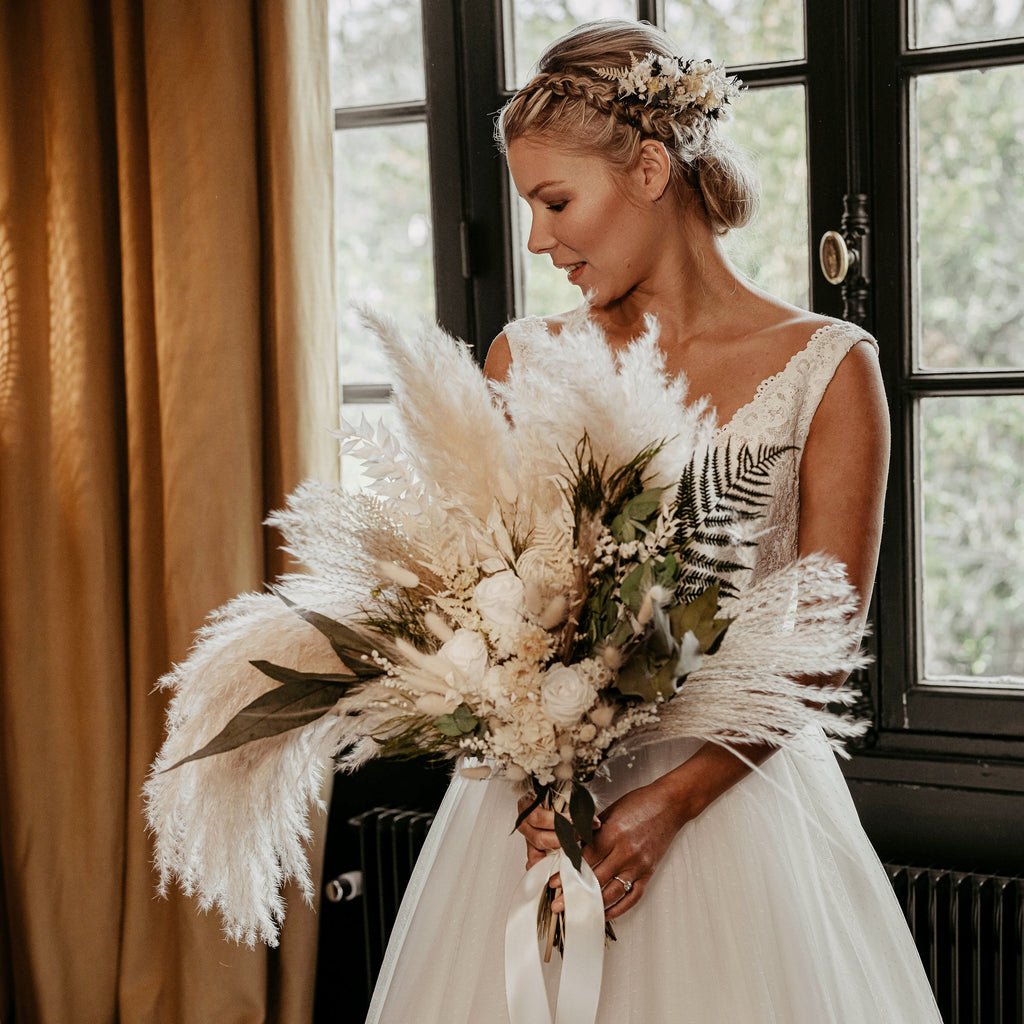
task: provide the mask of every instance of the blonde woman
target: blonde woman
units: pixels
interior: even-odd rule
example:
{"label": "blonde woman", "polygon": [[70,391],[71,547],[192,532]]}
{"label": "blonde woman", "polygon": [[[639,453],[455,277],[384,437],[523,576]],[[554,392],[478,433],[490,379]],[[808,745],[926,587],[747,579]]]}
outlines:
{"label": "blonde woman", "polygon": [[[529,250],[551,259],[590,300],[588,312],[510,323],[489,349],[485,372],[499,381],[537,345],[557,345],[560,330],[582,314],[599,324],[613,349],[629,344],[655,315],[668,371],[687,378],[691,396],[707,395],[720,423],[717,440],[793,445],[775,473],[771,506],[751,571],[754,578],[810,552],[825,552],[842,561],[866,610],[877,559],[888,448],[887,414],[873,339],[856,327],[797,309],[755,288],[732,268],[720,245],[721,235],[750,221],[757,207],[756,185],[720,128],[737,88],[712,63],[684,56],[664,34],[642,23],[598,22],[580,27],[547,48],[534,77],[502,110],[496,131],[517,189],[533,213]],[[605,953],[598,1022],[725,1024],[936,1024],[940,1019],[914,947],[882,867],[865,837],[833,754],[822,736],[808,730],[780,749],[746,748],[740,757],[715,745],[675,737],[610,763],[608,777],[593,780],[601,823],[584,854],[596,876],[618,938]],[[386,1022],[504,1022],[507,1016],[503,941],[506,907],[524,866],[522,838],[508,832],[517,810],[508,786],[466,782],[457,776],[439,813],[401,911],[368,1020]],[[558,847],[551,812],[537,809],[520,826],[528,866]],[[557,988],[558,964],[550,965],[547,984]]]}

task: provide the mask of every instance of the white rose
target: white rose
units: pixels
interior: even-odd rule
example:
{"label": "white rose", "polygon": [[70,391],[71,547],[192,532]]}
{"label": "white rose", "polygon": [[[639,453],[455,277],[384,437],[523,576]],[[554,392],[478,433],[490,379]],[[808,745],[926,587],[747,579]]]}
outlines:
{"label": "white rose", "polygon": [[482,617],[498,625],[515,625],[522,621],[525,604],[525,587],[521,579],[511,570],[504,570],[482,580],[475,588],[474,595],[477,608]]}
{"label": "white rose", "polygon": [[488,668],[488,653],[486,643],[480,634],[472,630],[461,628],[456,630],[451,639],[444,643],[438,653],[450,662],[464,681],[475,684],[483,678]]}
{"label": "white rose", "polygon": [[541,687],[541,700],[546,713],[559,725],[565,727],[574,726],[593,703],[596,695],[592,686],[582,680],[572,667],[557,664],[546,672]]}

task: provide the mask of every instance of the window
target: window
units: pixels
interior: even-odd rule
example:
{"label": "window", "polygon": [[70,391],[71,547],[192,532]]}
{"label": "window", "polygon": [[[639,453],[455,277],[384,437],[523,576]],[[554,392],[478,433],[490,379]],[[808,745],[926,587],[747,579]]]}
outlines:
{"label": "window", "polygon": [[[873,610],[876,663],[863,681],[877,726],[871,747],[853,760],[851,779],[1024,794],[1024,293],[1024,0],[622,0],[507,0],[491,3],[331,0],[339,46],[356,47],[353,68],[372,64],[371,34],[403,59],[379,85],[357,82],[362,92],[338,95],[339,192],[349,187],[357,207],[339,217],[339,250],[355,269],[339,269],[354,290],[400,298],[473,344],[480,357],[508,317],[567,309],[580,299],[554,269],[525,252],[524,211],[492,142],[492,120],[546,42],[579,21],[598,16],[637,16],[661,24],[696,51],[724,59],[748,85],[732,127],[733,137],[757,156],[764,194],[759,222],[729,240],[733,258],[750,277],[798,305],[860,321],[878,337],[893,423],[893,455],[882,552]],[[818,239],[838,228],[862,258],[842,285],[829,284],[818,263]],[[374,376],[372,357],[346,355],[346,403],[366,396],[356,383],[387,390]],[[395,252],[418,268],[407,282]],[[383,199],[385,222],[370,210]]]}

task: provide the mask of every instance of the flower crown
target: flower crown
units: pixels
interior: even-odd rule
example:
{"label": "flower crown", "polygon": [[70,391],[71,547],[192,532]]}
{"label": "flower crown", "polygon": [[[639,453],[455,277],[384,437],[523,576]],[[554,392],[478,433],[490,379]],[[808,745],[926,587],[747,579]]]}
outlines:
{"label": "flower crown", "polygon": [[708,118],[717,119],[722,115],[723,109],[742,89],[738,78],[727,76],[724,65],[715,63],[709,59],[699,60],[676,57],[665,57],[648,51],[641,60],[631,53],[630,67],[594,69],[598,77],[607,80],[616,80],[618,87],[617,100],[629,106],[645,106],[651,108],[667,108],[677,113],[689,109],[696,110]]}

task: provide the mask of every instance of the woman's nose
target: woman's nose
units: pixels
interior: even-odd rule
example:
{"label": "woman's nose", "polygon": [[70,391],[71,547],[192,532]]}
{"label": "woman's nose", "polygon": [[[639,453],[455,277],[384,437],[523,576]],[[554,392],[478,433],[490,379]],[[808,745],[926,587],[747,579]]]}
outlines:
{"label": "woman's nose", "polygon": [[534,254],[541,254],[551,249],[554,244],[554,240],[544,224],[544,218],[533,214],[531,222],[531,228],[527,244],[528,250]]}

